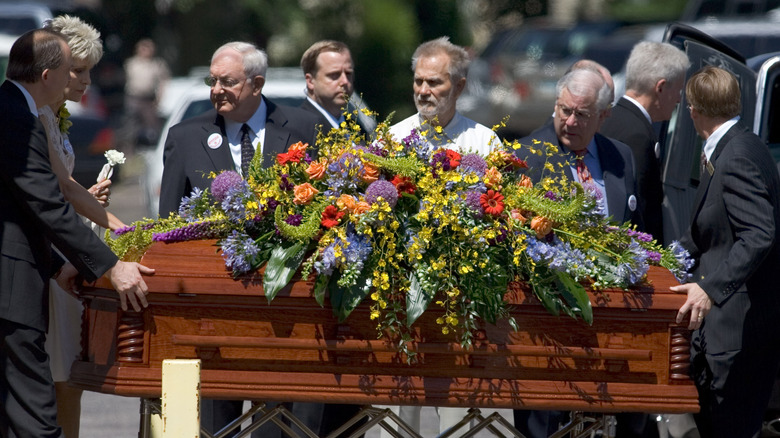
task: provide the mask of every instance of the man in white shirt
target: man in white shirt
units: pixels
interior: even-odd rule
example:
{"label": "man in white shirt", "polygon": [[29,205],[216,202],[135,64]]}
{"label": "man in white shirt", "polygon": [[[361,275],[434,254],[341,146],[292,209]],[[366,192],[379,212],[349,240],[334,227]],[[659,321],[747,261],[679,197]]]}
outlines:
{"label": "man in white shirt", "polygon": [[[469,61],[468,54],[463,48],[451,43],[448,37],[441,37],[421,44],[415,51],[412,58],[414,100],[418,113],[390,127],[390,133],[396,140],[401,141],[415,130],[428,141],[431,151],[442,147],[458,151],[462,153],[473,152],[485,155],[500,145],[500,141],[494,131],[463,116],[456,111],[456,102],[465,87]],[[468,413],[466,408],[440,408],[436,408],[440,418],[439,425],[440,434],[456,424]],[[393,406],[389,407],[415,430],[420,431],[420,406]],[[382,436],[390,436],[383,429]]]}
{"label": "man in white shirt", "polygon": [[474,152],[485,155],[500,145],[500,141],[494,131],[465,117],[456,111],[456,102],[465,88],[469,61],[468,55],[465,49],[451,43],[446,36],[420,44],[412,56],[414,102],[418,112],[391,127],[390,133],[399,141],[408,136],[414,130],[418,130],[421,136],[425,137],[432,149],[443,147],[464,152]]}

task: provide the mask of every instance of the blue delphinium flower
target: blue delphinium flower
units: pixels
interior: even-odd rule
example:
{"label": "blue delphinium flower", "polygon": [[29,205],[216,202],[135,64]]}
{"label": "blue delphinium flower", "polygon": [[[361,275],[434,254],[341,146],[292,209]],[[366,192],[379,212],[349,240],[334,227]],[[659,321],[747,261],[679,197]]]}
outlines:
{"label": "blue delphinium flower", "polygon": [[366,236],[355,232],[349,226],[346,237],[347,237],[346,245],[344,245],[342,250],[345,258],[344,267],[352,267],[359,271],[362,270],[365,261],[371,253],[372,247],[370,239]]}
{"label": "blue delphinium flower", "polygon": [[225,261],[227,267],[233,271],[234,275],[239,275],[249,272],[253,269],[252,262],[260,250],[253,239],[246,234],[233,230],[231,235],[222,240],[220,243]]}
{"label": "blue delphinium flower", "polygon": [[427,140],[422,137],[416,129],[413,129],[409,136],[405,137],[402,141],[405,147],[405,151],[409,154],[415,154],[420,161],[427,162],[430,160],[431,148]]}
{"label": "blue delphinium flower", "polygon": [[363,170],[363,166],[362,161],[358,157],[351,153],[345,153],[340,156],[338,160],[329,164],[326,171],[328,177],[327,182],[329,189],[324,192],[325,196],[332,196],[337,197],[346,192],[353,192],[357,189],[358,176],[362,174]]}
{"label": "blue delphinium flower", "polygon": [[320,275],[331,275],[333,271],[337,264],[337,261],[335,255],[335,250],[336,242],[334,241],[324,249],[320,255],[320,258],[314,263],[314,267]]}

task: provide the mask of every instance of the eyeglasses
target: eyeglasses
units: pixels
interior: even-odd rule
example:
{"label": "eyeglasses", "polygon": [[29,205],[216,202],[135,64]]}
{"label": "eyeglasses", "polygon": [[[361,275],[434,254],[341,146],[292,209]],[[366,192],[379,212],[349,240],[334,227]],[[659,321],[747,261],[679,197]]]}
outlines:
{"label": "eyeglasses", "polygon": [[223,89],[229,89],[235,87],[244,81],[227,78],[217,78],[213,76],[208,76],[204,78],[204,83],[208,86],[214,88],[218,82]]}
{"label": "eyeglasses", "polygon": [[556,107],[560,116],[563,121],[567,120],[573,115],[578,122],[585,122],[589,121],[593,114],[587,111],[569,108],[565,106],[560,104],[556,104]]}

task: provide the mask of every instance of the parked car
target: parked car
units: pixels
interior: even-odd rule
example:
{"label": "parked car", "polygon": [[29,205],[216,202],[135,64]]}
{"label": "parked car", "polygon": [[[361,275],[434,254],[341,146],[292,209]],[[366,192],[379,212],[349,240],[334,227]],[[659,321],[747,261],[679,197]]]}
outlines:
{"label": "parked car", "polygon": [[[162,177],[164,144],[170,127],[184,120],[201,114],[213,108],[209,98],[210,88],[203,83],[203,79],[208,72],[206,69],[205,74],[196,77],[190,76],[173,80],[174,87],[169,88],[165,94],[175,92],[180,97],[172,107],[159,140],[154,149],[142,152],[146,166],[146,171],[142,183],[147,210],[151,218],[158,215],[160,187]],[[303,74],[299,68],[269,68],[266,75],[266,80],[262,94],[280,105],[293,106],[300,106],[304,99],[305,81]],[[160,109],[167,108],[164,104]]]}
{"label": "parked car", "polygon": [[42,27],[45,21],[53,17],[51,10],[48,6],[40,3],[27,1],[25,2],[0,2],[0,33],[6,34],[14,36],[18,36],[30,30]]}
{"label": "parked car", "polygon": [[556,24],[541,20],[527,22],[516,28],[497,33],[479,57],[472,61],[466,90],[458,101],[458,108],[464,115],[488,126],[492,126],[508,116],[505,134],[520,136],[527,134],[543,124],[552,113],[556,94],[555,88],[557,81],[575,60],[580,59],[586,48],[621,26],[619,22],[580,22],[573,26]]}

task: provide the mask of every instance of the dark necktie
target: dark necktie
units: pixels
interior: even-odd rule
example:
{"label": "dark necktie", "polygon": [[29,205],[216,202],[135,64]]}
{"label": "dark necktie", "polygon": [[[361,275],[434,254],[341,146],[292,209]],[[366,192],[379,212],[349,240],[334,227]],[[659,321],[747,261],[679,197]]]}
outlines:
{"label": "dark necktie", "polygon": [[250,165],[254,155],[255,151],[251,141],[249,132],[249,128],[247,124],[243,124],[241,128],[241,169],[242,175],[245,179],[248,178],[249,171]]}

